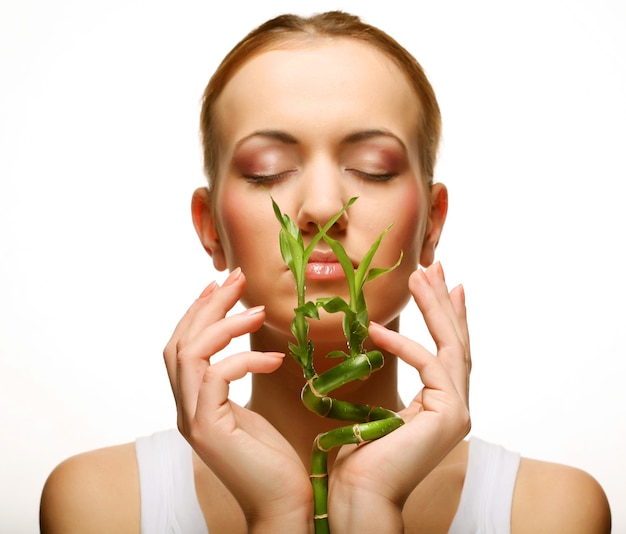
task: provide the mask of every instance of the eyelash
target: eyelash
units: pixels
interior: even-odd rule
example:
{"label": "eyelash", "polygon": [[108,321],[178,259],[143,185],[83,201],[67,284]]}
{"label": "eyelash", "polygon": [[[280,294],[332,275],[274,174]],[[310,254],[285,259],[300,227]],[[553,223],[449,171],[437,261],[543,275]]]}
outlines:
{"label": "eyelash", "polygon": [[[394,172],[377,174],[364,172],[357,169],[346,169],[346,171],[350,172],[365,180],[376,182],[384,182],[389,181],[396,177],[398,174]],[[248,182],[254,184],[263,184],[280,180],[293,172],[294,171],[286,171],[281,173],[266,175],[243,175],[243,178]]]}
{"label": "eyelash", "polygon": [[366,180],[377,182],[384,182],[389,181],[396,177],[397,173],[393,172],[389,173],[383,173],[379,174],[369,173],[364,172],[357,169],[345,169],[348,171]]}
{"label": "eyelash", "polygon": [[254,184],[264,184],[270,182],[277,181],[289,175],[292,171],[286,171],[281,173],[266,175],[255,174],[249,175],[243,175],[243,178],[248,182]]}

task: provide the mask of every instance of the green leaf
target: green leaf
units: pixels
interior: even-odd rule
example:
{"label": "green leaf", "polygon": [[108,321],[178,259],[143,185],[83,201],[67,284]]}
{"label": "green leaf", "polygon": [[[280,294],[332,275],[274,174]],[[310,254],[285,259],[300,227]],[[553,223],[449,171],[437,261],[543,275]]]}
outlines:
{"label": "green leaf", "polygon": [[358,294],[356,301],[356,302],[353,306],[353,308],[357,314],[363,312],[367,313],[367,307],[364,293],[361,289]]}
{"label": "green leaf", "polygon": [[318,232],[309,244],[305,251],[305,257],[308,259],[315,246],[321,239],[327,235],[327,233],[348,208],[356,201],[358,197],[352,197],[337,214],[330,219],[323,227],[318,223]]}
{"label": "green leaf", "polygon": [[309,325],[307,321],[302,317],[296,314],[294,318],[291,323],[291,327],[290,328],[292,333],[298,342],[301,342],[306,339],[309,329]]}
{"label": "green leaf", "polygon": [[355,279],[354,268],[350,259],[341,243],[327,235],[324,235],[324,239],[329,245],[335,254],[344,272],[348,286],[350,295],[351,302],[354,297],[357,287],[355,283]]}
{"label": "green leaf", "polygon": [[364,326],[366,329],[369,322],[368,317],[368,311],[366,307],[363,308],[363,309],[359,311],[356,315],[356,319],[355,319],[359,324]]}
{"label": "green leaf", "polygon": [[372,245],[364,257],[361,261],[358,267],[356,274],[356,284],[359,289],[364,285],[369,267],[378,248],[384,236],[389,230],[391,228],[391,224],[381,233]]}
{"label": "green leaf", "polygon": [[361,353],[361,345],[364,340],[368,337],[368,331],[367,326],[363,324],[357,320],[356,320],[351,323],[350,328],[351,333],[355,341],[357,341],[358,347],[358,352]]}
{"label": "green leaf", "polygon": [[299,289],[304,282],[304,270],[306,265],[306,261],[304,253],[304,245],[301,233],[297,226],[288,215],[282,213],[279,207],[270,195],[275,216],[281,226],[281,230],[279,234],[279,241],[281,254],[285,263],[294,275]]}
{"label": "green leaf", "polygon": [[297,307],[294,311],[303,315],[306,317],[314,319],[319,319],[319,311],[317,305],[311,301],[307,301],[304,305]]}
{"label": "green leaf", "polygon": [[403,251],[401,251],[399,258],[396,263],[392,266],[388,268],[374,268],[369,271],[366,278],[364,283],[367,283],[393,270],[399,266],[402,260],[403,256]]}
{"label": "green leaf", "polygon": [[288,342],[288,346],[291,356],[296,360],[298,364],[302,367],[304,366],[303,353],[300,346],[295,344],[291,342]]}
{"label": "green leaf", "polygon": [[283,260],[292,273],[294,272],[295,268],[294,260],[291,248],[288,237],[284,232],[280,232],[279,237],[279,241],[280,249]]}
{"label": "green leaf", "polygon": [[345,300],[340,297],[336,296],[336,297],[325,298],[321,298],[317,300],[317,304],[323,308],[326,311],[330,313],[342,312],[346,312],[351,310],[350,306]]}
{"label": "green leaf", "polygon": [[332,351],[325,356],[328,358],[337,358],[348,359],[350,356],[346,352],[337,350],[338,351]]}

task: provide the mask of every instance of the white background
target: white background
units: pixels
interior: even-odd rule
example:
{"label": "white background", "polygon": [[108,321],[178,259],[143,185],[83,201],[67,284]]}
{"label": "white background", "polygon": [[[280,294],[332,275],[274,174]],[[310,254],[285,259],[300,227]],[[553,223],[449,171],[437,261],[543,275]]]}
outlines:
{"label": "white background", "polygon": [[[189,216],[190,192],[203,183],[196,127],[201,92],[218,61],[249,29],[277,13],[294,10],[294,1],[239,2],[175,1],[0,0],[0,532],[37,532],[38,498],[46,476],[59,461],[81,451],[122,442],[175,424],[174,407],[160,353],[178,319],[207,283],[218,275],[197,241]],[[451,283],[463,282],[468,296],[474,359],[472,390],[473,433],[533,457],[576,465],[592,473],[605,487],[613,508],[615,532],[626,532],[625,262],[623,253],[626,224],[623,185],[626,175],[626,9],[620,0],[510,2],[466,1],[417,2],[338,0],[297,3],[303,14],[339,7],[354,12],[392,34],[421,60],[438,94],[444,118],[444,142],[437,177],[451,188],[450,214],[439,253]],[[402,321],[404,332],[426,341],[413,306]],[[414,374],[406,371],[402,384],[405,399],[417,388]],[[246,381],[234,385],[234,398],[245,401]]]}

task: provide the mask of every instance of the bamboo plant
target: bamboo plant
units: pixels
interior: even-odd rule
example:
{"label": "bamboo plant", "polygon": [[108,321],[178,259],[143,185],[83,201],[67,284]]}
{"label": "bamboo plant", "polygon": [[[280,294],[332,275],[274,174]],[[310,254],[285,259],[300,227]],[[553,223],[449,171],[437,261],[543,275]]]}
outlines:
{"label": "bamboo plant", "polygon": [[[403,424],[403,420],[393,411],[380,407],[354,404],[328,396],[332,391],[352,381],[367,379],[371,373],[381,368],[384,362],[382,353],[377,350],[365,351],[363,346],[368,334],[368,313],[363,291],[365,284],[394,269],[400,264],[402,254],[394,266],[387,268],[369,268],[373,258],[389,226],[379,235],[355,270],[342,244],[327,234],[330,228],[358,198],[354,197],[324,226],[318,225],[318,232],[306,247],[300,230],[288,215],[282,213],[276,202],[272,199],[274,212],[280,224],[279,241],[282,258],[296,280],[297,302],[291,327],[295,342],[289,342],[289,351],[303,370],[306,382],[301,395],[302,401],[307,408],[320,416],[355,423],[319,434],[314,440],[312,453],[311,476],[314,499],[314,522],[316,534],[329,533],[327,506],[328,486],[327,460],[330,449],[348,444],[358,444],[377,439],[391,432]],[[318,299],[314,302],[306,300],[305,272],[309,257],[320,240],[324,240],[334,252],[345,274],[349,292],[349,300],[336,296]],[[347,351],[333,351],[325,356],[331,358],[339,358],[341,362],[318,376],[314,367],[314,346],[308,336],[310,319],[319,319],[319,308],[331,313],[343,313],[342,325],[346,340]]]}

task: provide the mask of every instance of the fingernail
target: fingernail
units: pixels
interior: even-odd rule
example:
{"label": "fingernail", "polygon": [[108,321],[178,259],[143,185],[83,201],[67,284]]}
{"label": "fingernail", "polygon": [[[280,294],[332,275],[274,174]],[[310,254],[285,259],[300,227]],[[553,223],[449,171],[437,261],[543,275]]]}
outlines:
{"label": "fingernail", "polygon": [[241,269],[242,268],[238,267],[233,270],[225,281],[223,285],[224,286],[226,286],[234,284],[239,278],[241,274]]}
{"label": "fingernail", "polygon": [[463,300],[464,301],[465,301],[466,295],[464,286],[461,284],[459,284],[459,291]]}
{"label": "fingernail", "polygon": [[206,296],[212,293],[217,285],[216,281],[212,281],[203,291],[200,295],[199,298],[205,297]]}
{"label": "fingernail", "polygon": [[379,330],[383,329],[382,325],[379,324],[373,321],[370,321],[369,324],[369,328],[377,329]]}
{"label": "fingernail", "polygon": [[265,307],[264,305],[260,305],[262,306],[258,306],[251,308],[250,308],[241,313],[243,314],[242,315],[252,316],[264,311]]}
{"label": "fingernail", "polygon": [[445,281],[445,274],[443,270],[442,264],[438,261],[434,264],[435,271],[436,270],[443,280]]}

